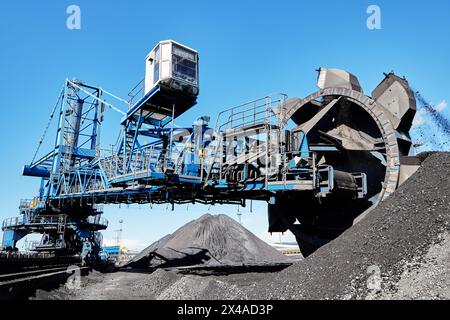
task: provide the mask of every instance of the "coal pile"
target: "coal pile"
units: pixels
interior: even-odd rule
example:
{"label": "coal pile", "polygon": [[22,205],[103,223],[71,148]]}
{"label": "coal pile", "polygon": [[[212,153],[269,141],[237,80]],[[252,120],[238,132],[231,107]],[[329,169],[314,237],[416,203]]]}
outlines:
{"label": "coal pile", "polygon": [[[448,261],[448,252],[438,248],[447,243],[450,226],[450,153],[433,153],[424,160],[422,167],[389,198],[377,207],[361,221],[335,240],[321,248],[305,260],[291,266],[275,275],[265,278],[249,287],[246,293],[234,298],[309,299],[376,299],[395,296],[400,289],[407,287],[403,282],[408,279],[408,270],[413,265],[418,263],[422,265],[419,269],[433,270],[436,261]],[[437,259],[427,260],[427,256],[437,251],[447,255]],[[443,281],[436,278],[424,287],[433,288]],[[422,281],[416,280],[423,275],[418,274],[414,276],[416,282],[422,283],[433,278],[427,275]],[[427,297],[440,297],[432,292],[427,292]],[[450,278],[448,273],[442,276]],[[438,277],[440,273],[432,273]],[[417,294],[414,298],[422,298]]]}
{"label": "coal pile", "polygon": [[198,265],[207,266],[224,266],[274,264],[290,262],[288,258],[257,237],[233,219],[226,215],[214,215],[206,214],[188,223],[172,234],[166,236],[152,244],[131,260],[125,267],[144,268],[178,267]]}
{"label": "coal pile", "polygon": [[[92,275],[92,279],[83,282],[82,290],[67,293],[63,289],[51,294],[58,299],[263,299],[450,299],[450,153],[436,153],[428,156],[422,154],[423,166],[388,199],[382,203],[357,224],[307,258],[290,266],[279,272],[267,273],[262,272],[204,276],[195,274],[184,274],[171,268],[154,270],[125,270],[110,274]],[[206,265],[217,263],[243,264],[265,261],[281,261],[287,259],[227,216],[217,216],[205,215],[156,242],[134,259],[133,263],[138,266],[161,266],[179,263],[188,256],[206,250],[205,261],[194,260],[189,263],[202,263]]]}

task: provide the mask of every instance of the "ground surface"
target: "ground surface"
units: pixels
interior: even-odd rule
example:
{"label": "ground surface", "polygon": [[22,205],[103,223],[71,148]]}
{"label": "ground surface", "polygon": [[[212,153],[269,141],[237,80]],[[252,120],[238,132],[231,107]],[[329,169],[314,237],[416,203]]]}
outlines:
{"label": "ground surface", "polygon": [[82,279],[81,287],[77,289],[69,289],[64,286],[56,290],[50,292],[38,291],[34,299],[73,299],[77,300],[132,299],[222,299],[232,299],[237,296],[244,294],[243,290],[255,282],[261,280],[269,275],[262,273],[236,274],[225,276],[210,276],[180,275],[170,271],[165,271],[160,269],[152,273],[138,272],[119,272],[107,274],[102,274],[98,272],[94,272]]}
{"label": "ground surface", "polygon": [[[431,154],[424,162],[422,168],[403,185],[389,198],[382,203],[361,221],[338,238],[320,249],[302,262],[292,266],[272,277],[254,284],[246,297],[253,298],[257,297],[285,299],[361,299],[382,297],[384,292],[394,292],[403,272],[409,263],[425,261],[428,251],[443,240],[442,235],[450,229],[450,153]],[[280,289],[272,291],[273,286]]]}
{"label": "ground surface", "polygon": [[404,264],[404,272],[397,284],[393,284],[393,290],[386,290],[376,298],[385,299],[450,299],[450,234],[444,234],[442,242],[432,246],[426,255],[423,257],[422,262],[415,261]]}
{"label": "ground surface", "polygon": [[60,289],[50,292],[37,292],[37,299],[215,299],[219,298],[230,299],[389,299],[450,299],[450,153],[436,153],[426,158],[421,169],[391,196],[351,229],[307,258],[277,273],[252,273],[216,276],[181,275],[174,272],[158,270],[150,274],[141,272],[119,272],[111,274],[94,273],[82,279],[82,288],[77,290]]}

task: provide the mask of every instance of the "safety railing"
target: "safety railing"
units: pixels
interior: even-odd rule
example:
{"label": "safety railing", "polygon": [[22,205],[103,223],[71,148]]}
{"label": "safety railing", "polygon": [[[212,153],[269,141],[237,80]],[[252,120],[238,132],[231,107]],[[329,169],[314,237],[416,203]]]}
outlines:
{"label": "safety railing", "polygon": [[101,213],[104,211],[104,207],[103,205],[93,204],[92,206],[95,211]]}
{"label": "safety railing", "polygon": [[99,159],[100,157],[100,163],[103,169],[105,175],[108,180],[113,178],[116,177],[123,167],[123,156],[118,155],[114,150],[102,150],[104,149],[100,150]]}
{"label": "safety railing", "polygon": [[19,252],[14,251],[10,252],[0,252],[0,260],[4,260],[8,259],[13,260],[42,260],[46,259],[55,258],[55,255],[50,253],[45,253],[39,252],[41,253],[31,252]]}
{"label": "safety railing", "polygon": [[4,220],[3,220],[2,224],[2,228],[14,227],[15,226],[23,225],[23,221],[20,220],[19,217],[16,217],[12,218],[8,218]]}
{"label": "safety railing", "polygon": [[95,215],[97,216],[92,216],[88,217],[86,221],[88,224],[104,226],[105,227],[107,227],[109,222],[108,221],[106,218],[101,217],[101,215]]}
{"label": "safety railing", "polygon": [[28,223],[31,224],[59,224],[60,222],[59,216],[42,216],[38,215],[31,218],[30,219]]}
{"label": "safety railing", "polygon": [[21,210],[25,210],[30,208],[31,202],[34,200],[30,199],[21,199],[19,205],[19,209]]}
{"label": "safety railing", "polygon": [[[257,132],[258,136],[257,139],[260,146],[265,145],[258,154],[258,158],[265,164],[263,170],[266,177],[265,182],[267,186],[269,171],[269,160],[272,153],[281,154],[285,153],[284,146],[279,143],[280,129],[284,119],[284,109],[283,107],[287,97],[285,94],[274,94],[250,101],[225,110],[220,113],[217,120],[215,131],[215,148],[210,151],[210,159],[208,162],[208,172],[206,178],[208,181],[213,175],[219,179],[223,179],[223,167],[228,160],[235,161],[232,159],[239,157],[239,152],[236,151],[237,145],[236,141],[243,137],[247,139],[252,136]],[[275,152],[272,146],[274,137],[279,139],[275,142],[279,148]]]}
{"label": "safety railing", "polygon": [[144,80],[146,79],[143,79],[136,85],[132,88],[128,94],[129,99],[128,102],[130,106],[134,105],[134,103],[144,96]]}
{"label": "safety railing", "polygon": [[100,162],[106,175],[109,180],[112,180],[118,177],[128,175],[138,175],[146,172],[149,174],[152,172],[163,172],[168,169],[175,170],[180,156],[184,149],[179,149],[175,147],[170,150],[163,151],[160,147],[151,146],[141,149],[137,149],[126,156],[126,164],[122,155],[117,155],[114,151],[108,150],[102,150]]}
{"label": "safety railing", "polygon": [[21,211],[25,211],[36,208],[42,208],[45,206],[45,202],[40,200],[38,199],[40,198],[34,198],[32,199],[21,199],[19,205],[19,210]]}
{"label": "safety railing", "polygon": [[[59,215],[51,216],[37,215],[27,220],[17,217],[5,219],[2,223],[2,228],[6,228],[17,227],[27,225],[57,225],[61,223]],[[109,222],[106,218],[104,218],[100,215],[90,216],[84,220],[88,224],[98,225],[107,227]],[[79,219],[67,219],[65,224],[78,223],[80,222]]]}
{"label": "safety railing", "polygon": [[226,109],[219,114],[216,125],[216,128],[221,131],[246,127],[258,124],[265,124],[280,125],[282,120],[283,105],[287,97],[286,94],[278,94],[270,95],[241,104],[231,108]]}

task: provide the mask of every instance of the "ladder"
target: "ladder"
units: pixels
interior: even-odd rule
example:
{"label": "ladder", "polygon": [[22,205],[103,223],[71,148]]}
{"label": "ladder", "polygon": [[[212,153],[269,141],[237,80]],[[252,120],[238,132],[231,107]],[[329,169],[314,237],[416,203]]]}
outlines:
{"label": "ladder", "polygon": [[66,222],[67,216],[65,215],[59,215],[58,222],[57,233],[61,235],[64,235],[65,230],[66,226]]}
{"label": "ladder", "polygon": [[216,137],[217,144],[214,148],[213,154],[209,156],[212,156],[211,163],[204,182],[205,182],[206,185],[210,179],[212,175],[218,176],[220,181],[221,177],[222,179],[221,175],[223,158],[222,158],[225,153],[226,155],[226,148],[223,135],[219,133]]}
{"label": "ladder", "polygon": [[61,249],[65,247],[65,241],[64,237],[66,226],[66,220],[67,216],[65,215],[59,215],[58,220],[57,232],[59,236],[57,240],[56,241],[56,248]]}

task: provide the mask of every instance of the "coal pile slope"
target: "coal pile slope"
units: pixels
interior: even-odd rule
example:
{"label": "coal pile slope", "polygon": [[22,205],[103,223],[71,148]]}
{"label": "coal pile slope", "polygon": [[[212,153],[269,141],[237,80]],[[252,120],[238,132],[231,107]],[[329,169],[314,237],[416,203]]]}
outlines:
{"label": "coal pile slope", "polygon": [[442,242],[433,245],[425,256],[415,260],[406,264],[400,279],[391,290],[386,290],[374,298],[383,299],[424,299],[428,300],[433,299],[450,299],[450,234],[442,234]]}
{"label": "coal pile slope", "polygon": [[434,263],[430,261],[424,261],[429,253],[443,241],[443,235],[450,230],[450,153],[435,153],[428,156],[419,170],[389,198],[372,211],[369,215],[338,238],[320,249],[302,262],[294,264],[276,275],[254,284],[241,298],[304,299],[377,299],[396,292],[403,274],[410,264],[415,262]]}
{"label": "coal pile slope", "polygon": [[288,258],[257,237],[233,219],[226,215],[214,215],[206,214],[201,217],[186,224],[170,235],[166,236],[145,249],[127,265],[131,267],[160,267],[185,266],[202,264],[211,266],[218,265],[241,265],[289,262]]}

